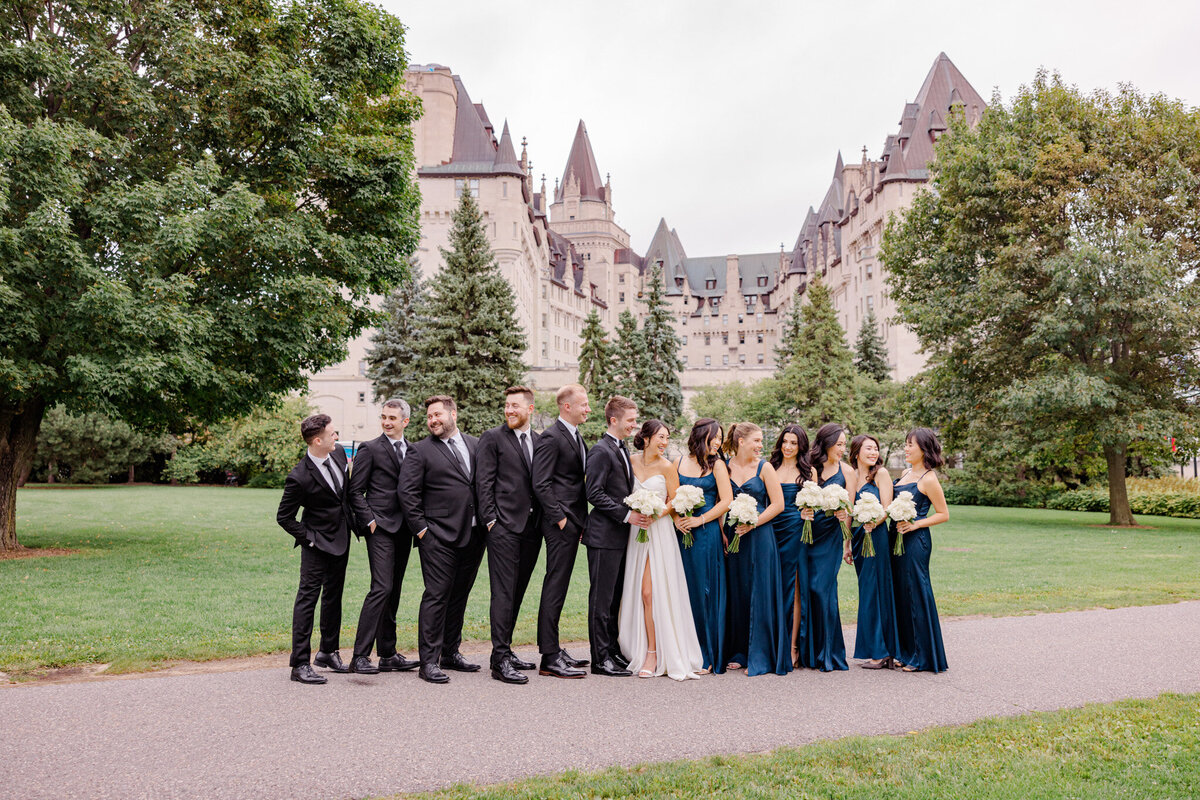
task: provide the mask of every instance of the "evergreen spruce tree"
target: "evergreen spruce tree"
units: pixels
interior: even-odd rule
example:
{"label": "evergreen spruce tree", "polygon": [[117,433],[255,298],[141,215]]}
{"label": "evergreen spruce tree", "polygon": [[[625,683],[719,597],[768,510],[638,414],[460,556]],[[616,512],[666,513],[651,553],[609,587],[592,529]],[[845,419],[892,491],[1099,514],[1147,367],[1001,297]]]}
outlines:
{"label": "evergreen spruce tree", "polygon": [[418,266],[414,258],[410,263],[409,277],[383,299],[381,310],[386,317],[370,338],[372,345],[366,354],[368,365],[367,377],[373,381],[375,399],[381,401],[394,397],[404,398],[415,407],[421,398],[412,397],[416,382],[417,345],[426,327],[426,306],[428,299],[419,276]]}
{"label": "evergreen spruce tree", "polygon": [[642,329],[642,338],[647,358],[641,363],[640,380],[639,418],[644,419],[656,418],[672,426],[682,416],[683,402],[679,374],[683,369],[679,354],[680,340],[674,329],[672,316],[664,298],[664,284],[662,267],[656,263],[648,275],[648,287],[642,300],[647,310]]}
{"label": "evergreen spruce tree", "polygon": [[613,394],[613,375],[612,348],[607,340],[597,312],[593,307],[585,321],[579,358],[578,382],[585,387],[592,402],[601,402],[600,397],[605,400]]}
{"label": "evergreen spruce tree", "polygon": [[802,330],[802,319],[801,315],[802,295],[797,291],[793,296],[788,315],[785,320],[779,343],[774,350],[776,361],[775,378],[782,379],[787,364],[788,364]]}
{"label": "evergreen spruce tree", "polygon": [[789,406],[790,415],[810,430],[828,422],[838,422],[853,428],[857,427],[859,413],[855,403],[855,370],[852,354],[846,342],[844,331],[837,319],[829,290],[820,280],[814,280],[808,287],[809,302],[801,309],[801,331],[783,373],[781,390]]}
{"label": "evergreen spruce tree", "polygon": [[[617,336],[613,351],[611,392],[629,397],[639,404],[639,408],[642,404],[640,390],[641,376],[647,356],[645,342],[634,315],[627,308],[618,315]],[[597,397],[594,401],[601,407],[608,397]]]}
{"label": "evergreen spruce tree", "polygon": [[876,320],[873,310],[869,310],[864,320],[856,342],[854,364],[859,371],[877,381],[882,382],[890,380],[890,370],[887,360],[887,356],[883,341],[879,334]]}
{"label": "evergreen spruce tree", "polygon": [[425,397],[442,393],[454,398],[458,406],[458,425],[465,432],[477,435],[497,421],[504,388],[521,382],[526,369],[520,359],[527,346],[527,338],[516,318],[516,306],[512,288],[501,274],[490,249],[479,208],[466,189],[453,215],[448,249],[439,248],[445,265],[430,281],[426,320],[416,348],[420,369],[414,373],[415,390],[410,404],[420,409]]}

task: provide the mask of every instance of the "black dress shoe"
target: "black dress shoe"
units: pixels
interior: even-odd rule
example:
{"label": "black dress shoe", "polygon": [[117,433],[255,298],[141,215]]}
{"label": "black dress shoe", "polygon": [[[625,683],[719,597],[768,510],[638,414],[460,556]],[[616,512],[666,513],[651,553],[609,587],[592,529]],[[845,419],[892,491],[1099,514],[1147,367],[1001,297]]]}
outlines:
{"label": "black dress shoe", "polygon": [[334,651],[329,653],[322,652],[318,652],[313,660],[315,665],[325,667],[337,673],[345,673],[349,671],[341,659],[339,651]]}
{"label": "black dress shoe", "polygon": [[508,659],[514,668],[518,670],[528,671],[536,669],[537,665],[531,662],[525,661],[514,654],[511,654]]}
{"label": "black dress shoe", "polygon": [[381,670],[373,664],[368,656],[354,656],[351,661],[349,670],[351,673],[364,674],[378,674]]}
{"label": "black dress shoe", "polygon": [[398,671],[408,671],[416,669],[420,666],[419,660],[410,660],[397,653],[391,656],[385,657],[381,657],[378,662],[378,667],[381,672]]}
{"label": "black dress shoe", "polygon": [[309,684],[323,684],[327,683],[327,679],[315,672],[308,663],[292,668],[290,679],[293,681]]}
{"label": "black dress shoe", "polygon": [[538,675],[572,679],[583,678],[587,675],[584,670],[575,668],[569,665],[560,653],[542,657]]}
{"label": "black dress shoe", "polygon": [[510,660],[504,659],[497,664],[492,666],[491,671],[491,676],[495,679],[499,681],[511,684],[526,684],[528,681],[528,677],[524,675],[515,668]]}
{"label": "black dress shoe", "polygon": [[560,654],[566,663],[570,666],[576,668],[582,668],[588,666],[590,662],[586,659],[574,659],[565,649],[561,649]]}
{"label": "black dress shoe", "polygon": [[616,666],[621,669],[629,669],[629,662],[623,655],[616,653],[611,655],[611,659]]}
{"label": "black dress shoe", "polygon": [[435,664],[430,663],[426,664],[422,664],[419,670],[419,677],[428,682],[438,684],[444,684],[449,682],[449,677]]}
{"label": "black dress shoe", "polygon": [[593,674],[603,675],[613,677],[628,677],[632,675],[631,670],[620,668],[610,656],[599,663],[592,665],[591,670]]}
{"label": "black dress shoe", "polygon": [[472,672],[479,671],[482,667],[477,664],[467,662],[461,653],[455,652],[448,655],[443,655],[440,661],[441,668],[464,672]]}

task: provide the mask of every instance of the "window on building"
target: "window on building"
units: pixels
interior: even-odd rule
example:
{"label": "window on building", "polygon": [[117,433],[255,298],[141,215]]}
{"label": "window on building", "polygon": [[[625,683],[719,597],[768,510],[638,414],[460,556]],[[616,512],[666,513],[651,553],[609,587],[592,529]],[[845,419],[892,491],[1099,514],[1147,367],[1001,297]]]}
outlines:
{"label": "window on building", "polygon": [[766,287],[769,279],[765,276],[759,276],[757,280],[757,285],[760,287]]}
{"label": "window on building", "polygon": [[873,263],[869,261],[865,264],[865,274],[867,279],[872,278],[873,274]]}
{"label": "window on building", "polygon": [[358,371],[360,376],[366,376],[367,372],[367,362],[364,360],[360,360],[358,363]]}
{"label": "window on building", "polygon": [[365,392],[361,391],[357,393],[357,402],[360,404],[364,404],[366,400]]}
{"label": "window on building", "polygon": [[728,315],[726,314],[722,314],[722,325],[728,325]]}
{"label": "window on building", "polygon": [[707,366],[711,366],[711,356],[705,354],[704,359],[704,365]]}
{"label": "window on building", "polygon": [[686,327],[688,322],[688,315],[685,314],[681,316],[681,326],[682,326]]}
{"label": "window on building", "polygon": [[739,313],[737,318],[738,324],[743,324],[744,320],[744,315]]}
{"label": "window on building", "polygon": [[763,316],[762,312],[758,312],[756,315],[756,321],[761,324],[763,320]]}
{"label": "window on building", "polygon": [[618,283],[620,284],[624,284],[626,276],[624,274],[620,274],[618,278]]}
{"label": "window on building", "polygon": [[703,326],[708,327],[710,323],[710,317],[704,315],[703,320]]}
{"label": "window on building", "polygon": [[744,331],[743,332],[739,332],[738,336],[738,340],[739,344],[745,344],[745,337],[746,335]]}
{"label": "window on building", "polygon": [[727,366],[729,363],[729,355],[725,353],[722,357],[722,364]]}
{"label": "window on building", "polygon": [[758,344],[762,344],[764,340],[764,336],[761,332],[757,334],[757,342]]}
{"label": "window on building", "polygon": [[723,345],[728,345],[728,333],[722,333],[722,341]]}
{"label": "window on building", "polygon": [[751,310],[755,307],[757,298],[755,295],[748,295],[744,297],[747,310]]}
{"label": "window on building", "polygon": [[686,346],[688,343],[688,337],[685,333],[682,337],[682,344]]}
{"label": "window on building", "polygon": [[[455,199],[461,198],[464,187],[467,186],[466,179],[455,179]],[[469,179],[470,195],[474,198],[479,198],[479,179]]]}
{"label": "window on building", "polygon": [[688,356],[685,354],[681,356],[681,361],[682,365],[686,367],[688,362]]}
{"label": "window on building", "polygon": [[759,364],[763,364],[764,362],[764,354],[762,353],[758,353],[757,356],[757,363]]}
{"label": "window on building", "polygon": [[716,279],[707,279],[705,283],[705,289],[712,290],[716,288]]}
{"label": "window on building", "polygon": [[548,327],[548,315],[544,313],[542,315],[542,327],[544,328]]}
{"label": "window on building", "polygon": [[874,301],[875,299],[873,295],[868,295],[866,298],[866,305],[868,310],[874,310]]}
{"label": "window on building", "polygon": [[543,284],[541,288],[541,293],[542,299],[547,299],[547,286]]}
{"label": "window on building", "polygon": [[711,337],[708,333],[704,337],[704,343],[707,347],[711,345]]}
{"label": "window on building", "polygon": [[507,198],[508,196],[508,181],[502,181],[502,197]]}
{"label": "window on building", "polygon": [[619,302],[621,303],[625,303],[625,293],[623,292],[619,292]]}
{"label": "window on building", "polygon": [[746,355],[744,354],[739,354],[738,357],[738,361],[740,365],[744,365],[746,362]]}

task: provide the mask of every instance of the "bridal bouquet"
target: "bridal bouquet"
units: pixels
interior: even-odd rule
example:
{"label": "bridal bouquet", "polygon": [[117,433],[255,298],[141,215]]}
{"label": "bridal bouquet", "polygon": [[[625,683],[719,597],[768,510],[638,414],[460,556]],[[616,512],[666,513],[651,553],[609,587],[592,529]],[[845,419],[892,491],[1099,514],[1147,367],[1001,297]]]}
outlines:
{"label": "bridal bouquet", "polygon": [[[727,519],[729,524],[734,527],[740,524],[746,524],[752,526],[757,526],[759,515],[757,503],[751,495],[743,493],[738,495],[733,501],[727,512]],[[727,553],[735,553],[739,551],[740,543],[740,537],[735,534],[731,539],[727,549]]]}
{"label": "bridal bouquet", "polygon": [[[677,514],[684,517],[691,517],[704,506],[705,500],[703,491],[699,486],[689,485],[680,485],[672,501],[672,507]],[[683,533],[682,541],[685,548],[690,548],[694,542],[694,536],[690,530]]]}
{"label": "bridal bouquet", "polygon": [[[816,482],[810,480],[804,482],[795,499],[795,505],[801,509],[821,510],[823,501],[823,491]],[[812,520],[805,520],[801,537],[803,543],[812,544]]]}
{"label": "bridal bouquet", "polygon": [[[832,516],[839,510],[852,511],[852,504],[847,490],[841,485],[830,483],[822,489],[823,497],[822,509],[827,515]],[[839,520],[844,539],[849,540],[851,536],[848,522]]]}
{"label": "bridal bouquet", "polygon": [[[656,492],[644,488],[637,490],[623,500],[624,504],[635,511],[649,517],[655,517],[663,513],[666,509],[665,500]],[[643,528],[638,528],[637,541],[641,543],[648,542],[647,530]]]}
{"label": "bridal bouquet", "polygon": [[[917,512],[912,493],[907,491],[902,491],[887,508],[888,516],[895,522],[907,521],[911,522],[916,520]],[[904,551],[903,534],[898,533],[893,551],[894,555],[902,555]]]}
{"label": "bridal bouquet", "polygon": [[[887,517],[887,513],[880,501],[874,494],[864,492],[852,508],[852,518],[856,525],[863,526],[879,522]],[[875,553],[871,532],[864,531],[861,553],[862,557],[873,557]]]}

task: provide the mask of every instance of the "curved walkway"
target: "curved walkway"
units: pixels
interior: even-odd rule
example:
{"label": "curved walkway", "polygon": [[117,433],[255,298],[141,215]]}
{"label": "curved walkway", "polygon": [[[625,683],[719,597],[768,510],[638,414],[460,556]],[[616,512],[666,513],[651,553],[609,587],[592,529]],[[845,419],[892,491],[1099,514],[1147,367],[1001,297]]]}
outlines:
{"label": "curved walkway", "polygon": [[410,673],[369,676],[331,675],[328,685],[309,687],[288,681],[285,655],[274,668],[0,689],[0,798],[346,798],[430,789],[458,782],[497,782],[541,773],[766,749],[858,734],[895,733],[998,716],[1176,692],[1200,692],[1200,600],[1170,605],[1014,617],[949,620],[942,624],[951,671],[938,675],[863,670],[826,674],[806,671],[784,677],[733,674],[686,682],[589,677],[574,682],[533,676],[528,686],[506,686],[481,673],[453,674],[449,686],[429,686]]}

